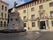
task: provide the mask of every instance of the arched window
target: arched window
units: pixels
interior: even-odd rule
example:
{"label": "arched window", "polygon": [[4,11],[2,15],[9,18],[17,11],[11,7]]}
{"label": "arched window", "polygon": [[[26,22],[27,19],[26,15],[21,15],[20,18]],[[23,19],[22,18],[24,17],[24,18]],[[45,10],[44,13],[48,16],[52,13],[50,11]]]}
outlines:
{"label": "arched window", "polygon": [[6,12],[5,14],[5,19],[6,17]]}
{"label": "arched window", "polygon": [[4,27],[6,27],[6,22],[4,22]]}
{"label": "arched window", "polygon": [[2,28],[2,24],[3,24],[1,20],[1,26]]}
{"label": "arched window", "polygon": [[7,11],[7,7],[5,7],[5,11]]}
{"label": "arched window", "polygon": [[1,16],[3,19],[3,13],[2,11]]}
{"label": "arched window", "polygon": [[2,5],[2,10],[4,10],[4,5]]}

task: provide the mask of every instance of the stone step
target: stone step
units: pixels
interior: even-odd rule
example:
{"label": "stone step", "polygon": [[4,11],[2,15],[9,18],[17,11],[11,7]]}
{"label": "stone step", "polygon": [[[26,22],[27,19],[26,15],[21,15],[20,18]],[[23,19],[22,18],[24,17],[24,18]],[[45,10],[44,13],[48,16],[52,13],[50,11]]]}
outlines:
{"label": "stone step", "polygon": [[45,32],[50,30],[39,30]]}

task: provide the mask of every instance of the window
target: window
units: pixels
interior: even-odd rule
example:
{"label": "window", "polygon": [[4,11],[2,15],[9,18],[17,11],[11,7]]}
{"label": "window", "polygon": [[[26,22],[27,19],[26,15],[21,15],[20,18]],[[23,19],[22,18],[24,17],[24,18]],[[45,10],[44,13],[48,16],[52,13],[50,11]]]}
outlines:
{"label": "window", "polygon": [[23,20],[26,20],[26,16],[24,16]]}
{"label": "window", "polygon": [[53,6],[53,2],[49,3],[49,6],[52,7]]}
{"label": "window", "polygon": [[23,13],[26,13],[26,10],[24,10]]}
{"label": "window", "polygon": [[7,11],[7,7],[5,7],[5,11]]}
{"label": "window", "polygon": [[53,20],[52,22],[52,27],[53,25]]}
{"label": "window", "polygon": [[6,17],[6,12],[5,14],[5,19]]}
{"label": "window", "polygon": [[4,27],[6,27],[6,22],[4,22]]}
{"label": "window", "polygon": [[4,5],[2,5],[2,11],[4,9]]}
{"label": "window", "polygon": [[26,27],[26,23],[24,23],[24,27]]}
{"label": "window", "polygon": [[32,27],[35,27],[35,22],[32,22]]}
{"label": "window", "polygon": [[3,19],[3,13],[2,11],[1,16]]}
{"label": "window", "polygon": [[40,18],[44,18],[44,14],[42,13],[40,13]]}
{"label": "window", "polygon": [[53,17],[53,11],[51,11],[50,14],[51,17]]}
{"label": "window", "polygon": [[2,28],[2,24],[3,24],[1,20],[1,26]]}
{"label": "window", "polygon": [[30,9],[32,10],[30,11],[34,11],[34,7]]}
{"label": "window", "polygon": [[39,9],[43,9],[43,5],[41,5],[40,4]]}
{"label": "window", "polygon": [[33,21],[35,19],[35,15],[32,15],[31,18]]}

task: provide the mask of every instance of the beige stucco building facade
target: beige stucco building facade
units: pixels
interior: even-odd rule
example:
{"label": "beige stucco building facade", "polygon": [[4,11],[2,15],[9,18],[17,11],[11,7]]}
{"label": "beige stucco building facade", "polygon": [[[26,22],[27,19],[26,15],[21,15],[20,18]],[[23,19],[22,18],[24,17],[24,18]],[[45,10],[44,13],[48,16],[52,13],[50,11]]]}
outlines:
{"label": "beige stucco building facade", "polygon": [[0,0],[0,30],[1,30],[5,28],[6,28],[7,24],[8,16],[8,3],[4,2],[5,1]]}
{"label": "beige stucco building facade", "polygon": [[[21,17],[24,23],[24,26],[23,24],[24,28],[25,29],[28,31],[30,30],[31,31],[42,30],[46,30],[53,31],[53,1],[51,0],[33,0],[29,2],[18,6],[16,8],[19,13],[20,13],[20,17]],[[10,8],[10,10],[11,10],[11,9]]]}

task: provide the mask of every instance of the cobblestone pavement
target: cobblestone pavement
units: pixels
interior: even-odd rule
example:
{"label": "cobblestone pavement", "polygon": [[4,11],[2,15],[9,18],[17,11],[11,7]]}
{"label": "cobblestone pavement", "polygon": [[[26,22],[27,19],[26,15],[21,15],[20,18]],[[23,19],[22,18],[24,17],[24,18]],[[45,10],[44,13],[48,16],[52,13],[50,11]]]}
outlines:
{"label": "cobblestone pavement", "polygon": [[44,34],[36,40],[53,40],[53,32],[41,32]]}
{"label": "cobblestone pavement", "polygon": [[0,33],[0,40],[53,40],[53,32],[23,32],[21,33],[7,33],[9,34]]}

